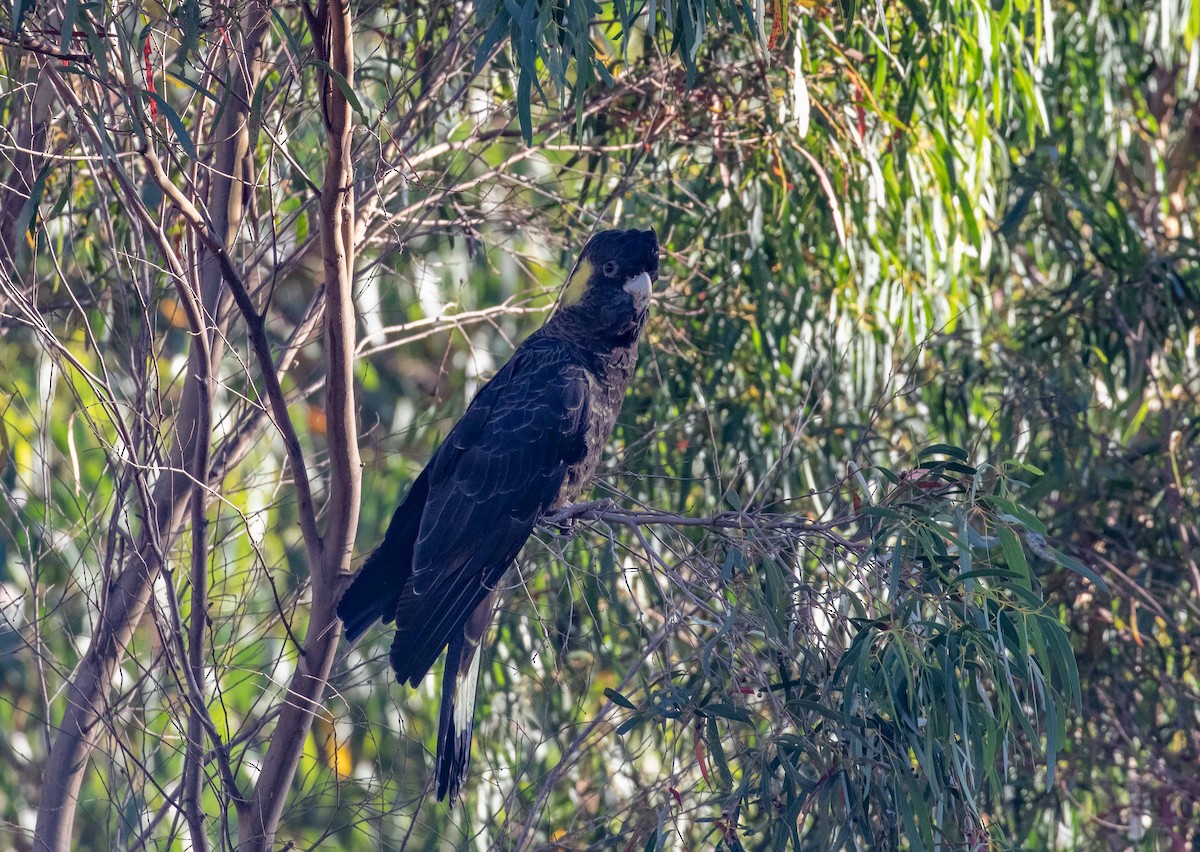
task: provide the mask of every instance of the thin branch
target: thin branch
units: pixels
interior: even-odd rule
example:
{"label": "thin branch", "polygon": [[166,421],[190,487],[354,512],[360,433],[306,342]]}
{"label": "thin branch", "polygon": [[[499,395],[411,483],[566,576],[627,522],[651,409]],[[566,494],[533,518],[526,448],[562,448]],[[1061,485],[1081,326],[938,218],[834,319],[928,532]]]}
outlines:
{"label": "thin branch", "polygon": [[[138,542],[108,591],[99,611],[99,623],[85,656],[69,684],[66,710],[49,754],[35,832],[35,846],[40,850],[69,850],[79,791],[93,751],[108,717],[107,696],[115,673],[150,598],[153,584],[165,564],[165,550],[183,527],[187,506],[207,477],[203,469],[189,479],[186,470],[209,451],[195,445],[210,442],[211,373],[223,336],[219,318],[212,334],[200,334],[208,347],[202,360],[194,347],[175,418],[176,440],[171,449],[171,456],[151,495],[139,494],[144,502],[143,528]],[[220,220],[214,229],[228,245],[240,224],[242,206],[230,203],[239,184],[225,162],[239,162],[248,142],[245,124],[254,72],[247,69],[230,83],[232,103],[227,104],[218,127],[217,173],[209,192],[209,207],[219,212]],[[100,155],[112,149],[95,125],[93,110],[81,108],[76,92],[64,82],[51,60],[41,64],[64,103],[70,105]],[[258,60],[269,11],[263,3],[251,3],[244,15],[240,53],[252,67]],[[212,276],[210,264],[202,263],[199,292],[200,328],[207,328],[207,319],[220,317],[221,275]],[[105,159],[112,182],[137,214],[131,218],[137,228],[146,219],[139,195],[114,156]],[[160,226],[149,228],[178,282],[184,279],[183,269]],[[196,328],[195,302],[185,293],[180,293],[191,327]],[[191,695],[194,711],[204,706],[203,695]]]}
{"label": "thin branch", "polygon": [[90,65],[94,63],[94,57],[89,54],[85,54],[61,51],[34,39],[24,34],[15,34],[8,28],[0,27],[0,42],[16,47],[41,56],[48,57],[66,62],[77,62],[83,64]]}
{"label": "thin branch", "polygon": [[618,508],[610,499],[577,503],[543,516],[540,520],[541,525],[552,528],[567,526],[573,521],[590,521],[636,528],[643,526],[695,527],[726,530],[786,531],[790,533],[808,533],[857,552],[864,549],[864,544],[851,541],[834,531],[859,522],[856,516],[844,516],[822,523],[798,519],[795,514],[759,512],[725,512],[703,517],[695,517],[657,510],[630,510]]}
{"label": "thin branch", "polygon": [[302,450],[279,379],[279,373],[266,335],[264,317],[258,312],[240,275],[224,246],[213,234],[200,212],[171,181],[153,150],[145,149],[141,152],[153,178],[215,258],[247,326],[251,344],[260,367],[272,413],[272,419],[283,439],[295,482],[300,525],[310,563],[321,560],[322,542],[317,526],[311,487]]}
{"label": "thin branch", "polygon": [[[602,725],[607,724],[608,716],[617,706],[610,698],[588,725],[577,734],[546,778],[538,783],[539,793],[528,818],[513,846],[515,852],[523,852],[534,839],[534,831],[540,819],[540,815],[561,776],[572,767],[582,756],[582,747]],[[674,625],[664,624],[647,644],[640,657],[628,670],[615,688],[616,693],[623,693],[646,662],[674,634]]]}

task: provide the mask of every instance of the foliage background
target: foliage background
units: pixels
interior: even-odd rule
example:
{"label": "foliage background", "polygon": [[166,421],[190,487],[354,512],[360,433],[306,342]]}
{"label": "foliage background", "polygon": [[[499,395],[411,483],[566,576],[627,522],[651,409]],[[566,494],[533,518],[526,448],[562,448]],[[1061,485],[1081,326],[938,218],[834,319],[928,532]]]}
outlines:
{"label": "foliage background", "polygon": [[[969,2],[735,4],[355,2],[358,386],[364,477],[359,553],[378,540],[399,497],[473,392],[544,315],[570,258],[594,227],[655,225],[669,277],[657,300],[640,369],[594,495],[608,497],[571,537],[543,528],[514,572],[481,688],[472,781],[456,811],[426,801],[438,702],[433,677],[411,694],[390,683],[384,631],[343,652],[293,786],[278,842],[351,848],[832,848],[852,845],[1183,849],[1200,841],[1198,461],[1197,166],[1200,162],[1200,7],[1188,2]],[[0,803],[6,844],[28,849],[52,725],[138,516],[131,507],[129,461],[103,401],[126,411],[141,463],[164,463],[189,336],[155,250],[113,184],[121,168],[181,251],[199,251],[135,153],[152,144],[182,189],[204,185],[222,74],[218,49],[238,28],[225,9],[190,1],[51,11],[14,4],[0,59],[4,165],[0,502]],[[246,333],[233,324],[220,368],[209,529],[206,695],[242,783],[252,783],[307,619],[309,592],[289,467],[276,434],[254,430],[258,405]],[[294,359],[283,379],[318,494],[325,488],[321,340],[305,334],[320,262],[314,219],[322,162],[318,69],[301,9],[274,10],[249,111],[247,219],[230,252],[262,300],[271,344]],[[186,704],[164,619],[172,589],[191,624],[188,570],[167,573],[118,673],[106,729],[81,793],[75,836],[81,849],[194,846],[172,801],[184,759]],[[216,767],[207,763],[202,807],[211,843],[231,846],[239,817]],[[81,103],[69,106],[34,48],[85,54],[59,63]],[[86,114],[108,129],[105,165],[81,128]],[[181,537],[168,565],[183,565],[190,543]]]}

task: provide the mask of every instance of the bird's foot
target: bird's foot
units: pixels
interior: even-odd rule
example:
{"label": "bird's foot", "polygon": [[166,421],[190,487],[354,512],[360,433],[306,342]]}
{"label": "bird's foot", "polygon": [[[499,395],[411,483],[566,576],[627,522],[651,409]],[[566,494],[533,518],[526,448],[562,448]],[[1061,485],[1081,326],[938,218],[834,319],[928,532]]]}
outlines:
{"label": "bird's foot", "polygon": [[578,535],[580,528],[579,519],[572,517],[554,523],[553,526],[555,535],[560,538],[569,539],[573,538]]}
{"label": "bird's foot", "polygon": [[591,510],[596,516],[600,516],[618,507],[613,499],[605,497],[594,502]]}
{"label": "bird's foot", "polygon": [[554,529],[558,536],[570,538],[578,534],[581,521],[593,519],[614,507],[615,503],[611,499],[605,498],[591,503],[573,504],[565,504],[543,519],[546,525]]}
{"label": "bird's foot", "polygon": [[572,513],[573,504],[567,504],[556,510],[551,517],[546,519],[547,524],[551,527],[557,537],[571,539],[579,533],[579,517]]}

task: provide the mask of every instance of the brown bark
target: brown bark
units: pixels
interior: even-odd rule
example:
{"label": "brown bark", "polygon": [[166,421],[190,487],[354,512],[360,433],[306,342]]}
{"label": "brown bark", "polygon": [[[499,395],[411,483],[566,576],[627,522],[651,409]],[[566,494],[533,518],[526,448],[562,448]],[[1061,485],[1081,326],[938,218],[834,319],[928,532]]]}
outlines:
{"label": "brown bark", "polygon": [[[353,113],[342,89],[326,76],[322,101],[328,140],[328,159],[321,196],[320,221],[325,293],[326,412],[330,472],[329,519],[316,561],[310,561],[312,611],[304,645],[253,793],[248,815],[239,821],[239,848],[246,851],[271,848],[313,718],[320,709],[341,631],[335,608],[344,578],[348,575],[359,513],[360,475],[353,379],[355,323],[352,295],[354,252],[351,134]],[[352,86],[353,82],[353,42],[349,6],[335,0],[333,6],[321,4],[314,22],[314,41],[324,42],[328,64]]]}
{"label": "brown bark", "polygon": [[[100,613],[96,633],[68,688],[66,710],[48,755],[34,839],[37,850],[70,850],[78,794],[92,753],[107,718],[106,709],[113,676],[149,600],[153,585],[163,566],[164,555],[182,529],[196,481],[206,482],[207,470],[193,470],[194,465],[207,458],[208,424],[211,420],[209,376],[220,352],[224,329],[212,329],[222,295],[222,275],[217,259],[210,253],[202,260],[200,274],[200,321],[213,331],[195,339],[189,358],[189,368],[175,420],[176,441],[170,453],[168,469],[158,480],[132,557],[118,575]],[[229,100],[216,131],[216,153],[208,203],[214,232],[230,247],[241,225],[243,190],[235,167],[248,152],[247,114],[260,69],[261,45],[267,29],[269,5],[252,1],[246,8],[241,24],[242,44],[234,51],[238,60],[227,63],[231,75],[227,85]]]}
{"label": "brown bark", "polygon": [[36,68],[24,85],[14,85],[10,96],[22,104],[12,109],[13,114],[20,117],[13,129],[16,143],[10,158],[11,165],[0,184],[0,267],[19,277],[18,260],[27,235],[16,233],[17,221],[32,193],[37,176],[43,165],[44,158],[36,152],[44,150],[48,125],[46,104],[47,94],[36,80]]}

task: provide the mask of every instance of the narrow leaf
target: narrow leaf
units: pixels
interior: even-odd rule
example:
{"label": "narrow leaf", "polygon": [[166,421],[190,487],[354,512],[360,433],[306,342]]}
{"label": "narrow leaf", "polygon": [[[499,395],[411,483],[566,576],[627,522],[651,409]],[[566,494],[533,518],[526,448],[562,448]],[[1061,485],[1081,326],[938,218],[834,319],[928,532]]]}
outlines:
{"label": "narrow leaf", "polygon": [[162,112],[174,132],[176,137],[188,158],[197,160],[197,153],[190,134],[177,113],[167,100],[154,91],[143,90],[142,94],[156,104]]}

